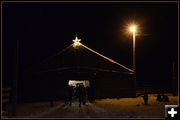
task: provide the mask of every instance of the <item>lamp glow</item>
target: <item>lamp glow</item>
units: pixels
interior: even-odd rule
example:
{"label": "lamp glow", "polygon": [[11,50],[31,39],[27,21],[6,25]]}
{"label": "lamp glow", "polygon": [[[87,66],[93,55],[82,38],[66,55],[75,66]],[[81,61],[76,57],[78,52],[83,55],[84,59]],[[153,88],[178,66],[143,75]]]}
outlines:
{"label": "lamp glow", "polygon": [[129,29],[130,31],[131,32],[136,32],[137,28],[136,25],[132,25],[132,27],[131,25]]}

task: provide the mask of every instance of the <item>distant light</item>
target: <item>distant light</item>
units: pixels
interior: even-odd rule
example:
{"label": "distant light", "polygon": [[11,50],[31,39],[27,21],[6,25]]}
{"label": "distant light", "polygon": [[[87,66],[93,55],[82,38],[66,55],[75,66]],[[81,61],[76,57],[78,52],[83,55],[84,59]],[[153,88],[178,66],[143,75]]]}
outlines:
{"label": "distant light", "polygon": [[90,83],[89,80],[69,80],[68,85],[70,86],[74,86],[75,88],[77,84],[80,83],[84,85],[84,87],[90,87]]}
{"label": "distant light", "polygon": [[137,26],[135,25],[131,25],[129,28],[130,32],[136,32],[137,28]]}
{"label": "distant light", "polygon": [[81,45],[80,41],[82,40],[80,39],[78,39],[77,35],[73,41],[74,43],[73,42],[73,47],[77,47]]}

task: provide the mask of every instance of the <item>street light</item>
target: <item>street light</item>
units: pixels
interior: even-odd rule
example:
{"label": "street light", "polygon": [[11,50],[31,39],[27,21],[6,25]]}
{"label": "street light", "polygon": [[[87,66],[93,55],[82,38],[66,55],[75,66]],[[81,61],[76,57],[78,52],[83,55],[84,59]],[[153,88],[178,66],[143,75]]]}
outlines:
{"label": "street light", "polygon": [[136,90],[136,70],[135,57],[135,44],[137,29],[137,25],[133,24],[129,26],[129,30],[133,35],[133,64],[134,78],[134,86],[135,88],[134,89]]}

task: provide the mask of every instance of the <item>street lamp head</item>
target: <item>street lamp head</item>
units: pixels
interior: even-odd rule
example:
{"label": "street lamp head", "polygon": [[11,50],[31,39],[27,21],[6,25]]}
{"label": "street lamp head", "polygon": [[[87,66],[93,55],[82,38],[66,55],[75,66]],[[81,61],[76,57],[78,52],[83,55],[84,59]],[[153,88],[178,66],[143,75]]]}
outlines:
{"label": "street lamp head", "polygon": [[137,26],[136,25],[132,25],[129,27],[129,31],[132,32],[136,32],[137,30]]}

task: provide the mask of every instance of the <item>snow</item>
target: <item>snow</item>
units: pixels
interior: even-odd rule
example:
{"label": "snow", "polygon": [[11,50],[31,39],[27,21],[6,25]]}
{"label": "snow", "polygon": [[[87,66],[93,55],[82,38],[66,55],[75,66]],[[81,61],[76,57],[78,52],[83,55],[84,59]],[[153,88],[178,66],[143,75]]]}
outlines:
{"label": "snow", "polygon": [[168,104],[178,104],[178,98],[173,96],[169,96],[169,101],[171,102],[158,102],[156,101],[156,97],[155,95],[151,95],[150,97],[149,95],[149,105],[144,105],[144,103],[142,97],[134,98],[135,99],[131,98],[113,99],[105,99],[98,101],[97,102],[97,106],[103,107],[105,109],[109,111],[109,112],[114,114],[114,116],[112,115],[111,117],[129,118],[164,118],[164,110],[165,110],[164,106]]}
{"label": "snow", "polygon": [[86,105],[82,105],[80,108],[77,101],[73,101],[72,106],[66,105],[61,101],[57,101],[54,103],[54,107],[50,107],[50,103],[46,102],[38,103],[33,103],[18,105],[17,113],[18,113],[17,117],[20,118],[164,118],[164,106],[168,104],[169,105],[173,104],[177,105],[178,103],[178,96],[169,96],[169,102],[160,102],[156,101],[156,95],[151,95],[149,96],[149,100],[148,105],[144,105],[142,97],[132,98],[108,99],[110,98],[97,100],[96,101],[95,103],[89,103],[89,101]]}

